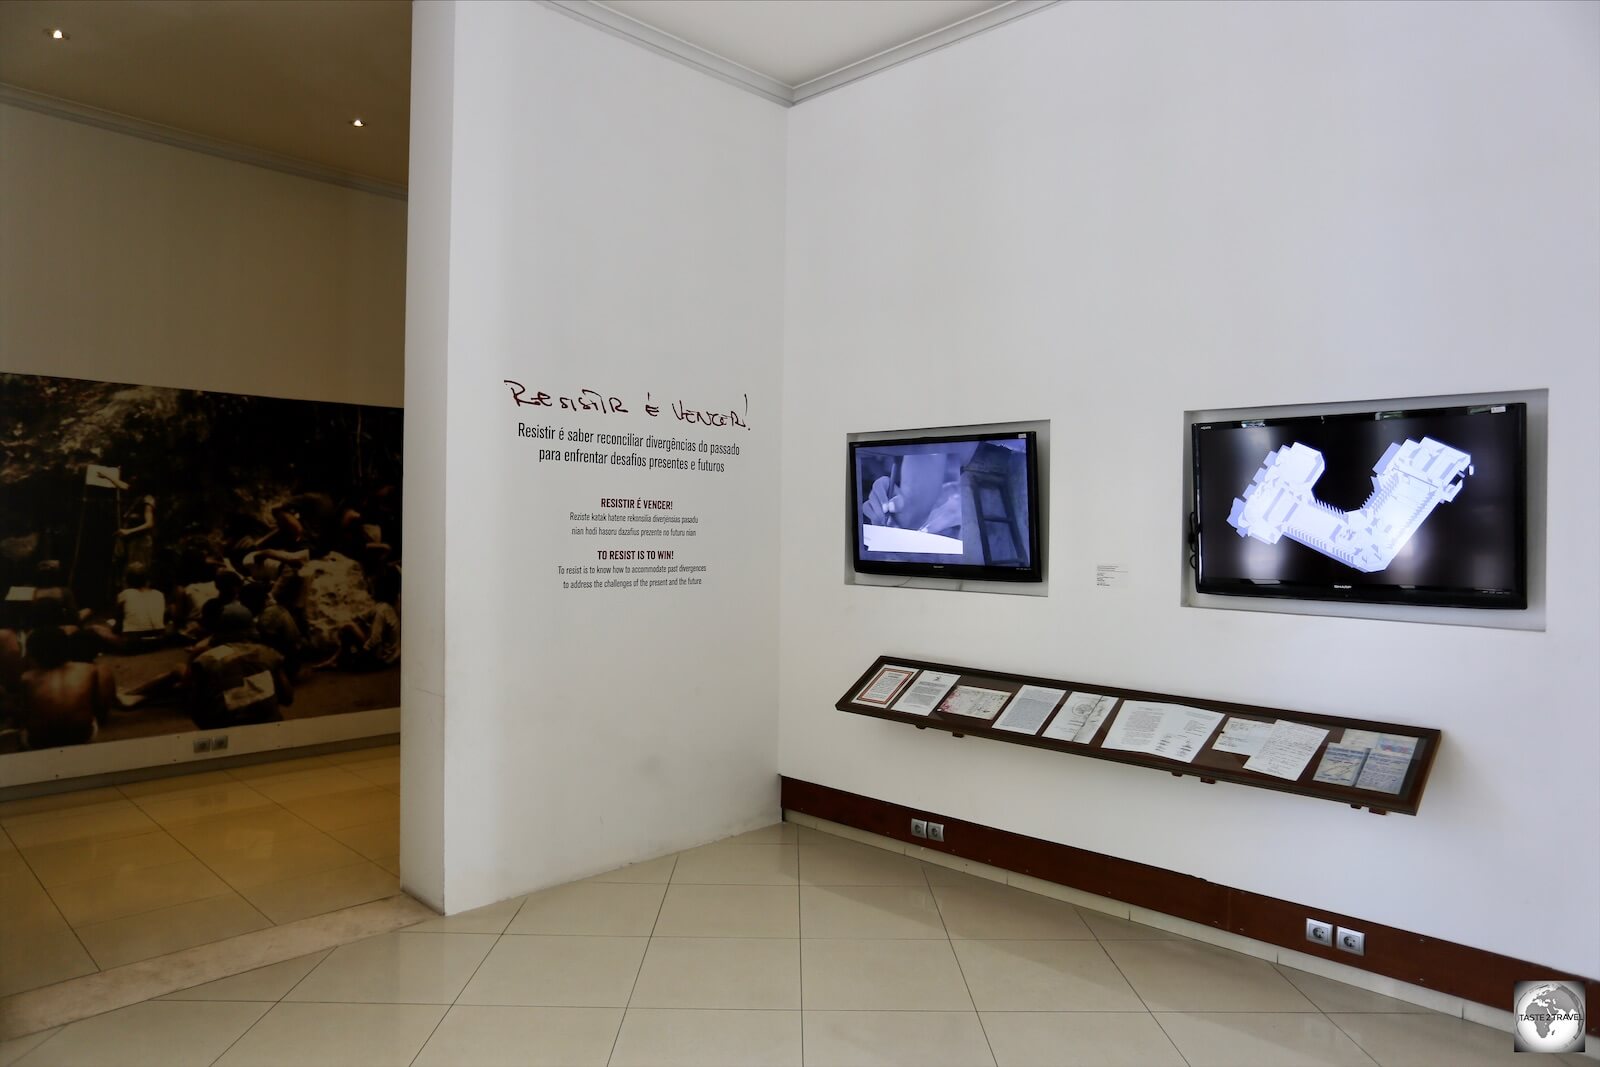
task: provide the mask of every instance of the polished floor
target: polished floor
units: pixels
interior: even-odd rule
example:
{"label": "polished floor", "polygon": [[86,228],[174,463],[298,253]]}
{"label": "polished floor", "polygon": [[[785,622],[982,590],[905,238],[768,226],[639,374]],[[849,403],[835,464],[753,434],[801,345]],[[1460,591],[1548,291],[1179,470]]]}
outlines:
{"label": "polished floor", "polygon": [[398,894],[399,747],[389,746],[0,803],[0,997]]}
{"label": "polished floor", "polygon": [[615,872],[218,981],[0,1045],[0,1065],[434,1065],[849,1064],[1281,1067],[1324,1064],[1411,1067],[1521,1064],[1507,1034],[1293,970],[803,827],[782,824]]}

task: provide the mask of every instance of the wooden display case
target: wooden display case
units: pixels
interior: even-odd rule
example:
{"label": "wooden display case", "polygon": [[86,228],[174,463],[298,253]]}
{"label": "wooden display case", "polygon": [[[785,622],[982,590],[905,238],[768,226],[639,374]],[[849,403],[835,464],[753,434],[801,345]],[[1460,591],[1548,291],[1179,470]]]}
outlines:
{"label": "wooden display case", "polygon": [[[899,657],[880,656],[835,704],[840,711],[949,732],[957,737],[974,736],[1196,777],[1204,783],[1227,782],[1343,803],[1377,812],[1416,815],[1442,735],[1438,729],[1314,714],[1064,680],[1005,673]],[[894,710],[924,671],[958,675],[952,689],[966,686],[1008,693],[1006,709],[1019,688],[1032,685],[1074,693],[1094,693],[1116,698],[1116,704],[1085,742],[1043,736],[1068,704],[1063,697],[1032,734],[995,728],[994,723],[1004,716],[1004,708],[993,721],[952,714],[937,709],[926,715]],[[1223,715],[1205,738],[1191,763],[1157,755],[1102,747],[1114,723],[1129,701],[1175,704]],[[1282,720],[1328,731],[1297,778],[1292,780],[1245,769],[1248,756],[1215,748],[1231,718],[1270,724]],[[1356,732],[1416,741],[1398,793],[1314,780],[1328,746]],[[858,698],[876,683],[880,699],[868,702]],[[910,678],[896,676],[894,668],[910,669]]]}

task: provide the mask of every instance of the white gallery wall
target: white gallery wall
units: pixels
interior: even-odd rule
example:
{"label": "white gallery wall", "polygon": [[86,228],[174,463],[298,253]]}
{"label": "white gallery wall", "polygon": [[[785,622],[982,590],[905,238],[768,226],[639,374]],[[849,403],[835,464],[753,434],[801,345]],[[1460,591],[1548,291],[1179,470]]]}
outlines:
{"label": "white gallery wall", "polygon": [[[429,572],[407,586],[408,618],[432,615],[431,642],[406,641],[403,884],[451,913],[712,839],[776,819],[778,467],[786,114],[779,107],[533,3],[418,4],[414,30],[413,180],[410,197],[408,446],[434,455],[407,454],[408,576]],[[685,458],[642,443],[655,435],[739,448],[717,473],[568,461],[568,450]],[[697,518],[693,538],[632,535],[606,500],[671,500],[670,514]],[[556,398],[594,389],[607,401],[603,412],[517,406],[506,379]],[[624,447],[522,437],[518,428],[638,435],[641,445]],[[673,563],[637,576],[632,561],[576,574],[610,551],[673,551]],[[738,414],[743,425],[708,426],[679,419],[673,402],[688,410]]]}
{"label": "white gallery wall", "polygon": [[[1594,490],[1600,392],[1600,96],[1600,8],[1574,4],[1112,4],[1067,3],[805,103],[789,112],[781,524],[781,773],[1587,974],[1600,974],[1600,858],[1591,829],[1600,819],[1595,760],[1600,751],[1600,504]],[[1545,632],[1212,610],[1181,605],[1185,410],[1549,388],[1548,596]],[[1439,727],[1444,739],[1420,815],[1377,817],[1339,805],[910,728],[833,711],[842,690],[881,652],[1187,695]],[[849,585],[839,579],[847,432],[1051,419],[1048,598]],[[1095,589],[1097,563],[1124,564],[1127,587]]]}
{"label": "white gallery wall", "polygon": [[399,406],[404,401],[403,344],[406,206],[403,200],[275,171],[0,103],[0,371],[312,400]]}

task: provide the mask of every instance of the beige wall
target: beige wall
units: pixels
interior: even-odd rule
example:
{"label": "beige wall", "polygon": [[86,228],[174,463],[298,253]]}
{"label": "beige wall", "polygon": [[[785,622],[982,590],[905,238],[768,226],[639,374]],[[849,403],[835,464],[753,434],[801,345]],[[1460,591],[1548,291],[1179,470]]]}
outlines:
{"label": "beige wall", "polygon": [[402,405],[406,204],[398,200],[181,149],[0,104],[0,370],[296,398]]}

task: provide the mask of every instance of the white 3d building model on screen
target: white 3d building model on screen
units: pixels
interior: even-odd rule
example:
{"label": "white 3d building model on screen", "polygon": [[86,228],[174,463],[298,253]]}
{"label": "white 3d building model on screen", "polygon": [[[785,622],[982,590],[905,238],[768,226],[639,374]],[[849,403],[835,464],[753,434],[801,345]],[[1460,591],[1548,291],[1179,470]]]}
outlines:
{"label": "white 3d building model on screen", "polygon": [[1273,546],[1284,536],[1365,574],[1385,570],[1439,504],[1452,501],[1462,489],[1465,477],[1473,472],[1470,455],[1426,436],[1420,442],[1391,443],[1374,467],[1373,492],[1359,510],[1343,511],[1317,500],[1312,489],[1326,467],[1322,452],[1297,442],[1270,452],[1240,499],[1236,497],[1227,520],[1240,534]]}

